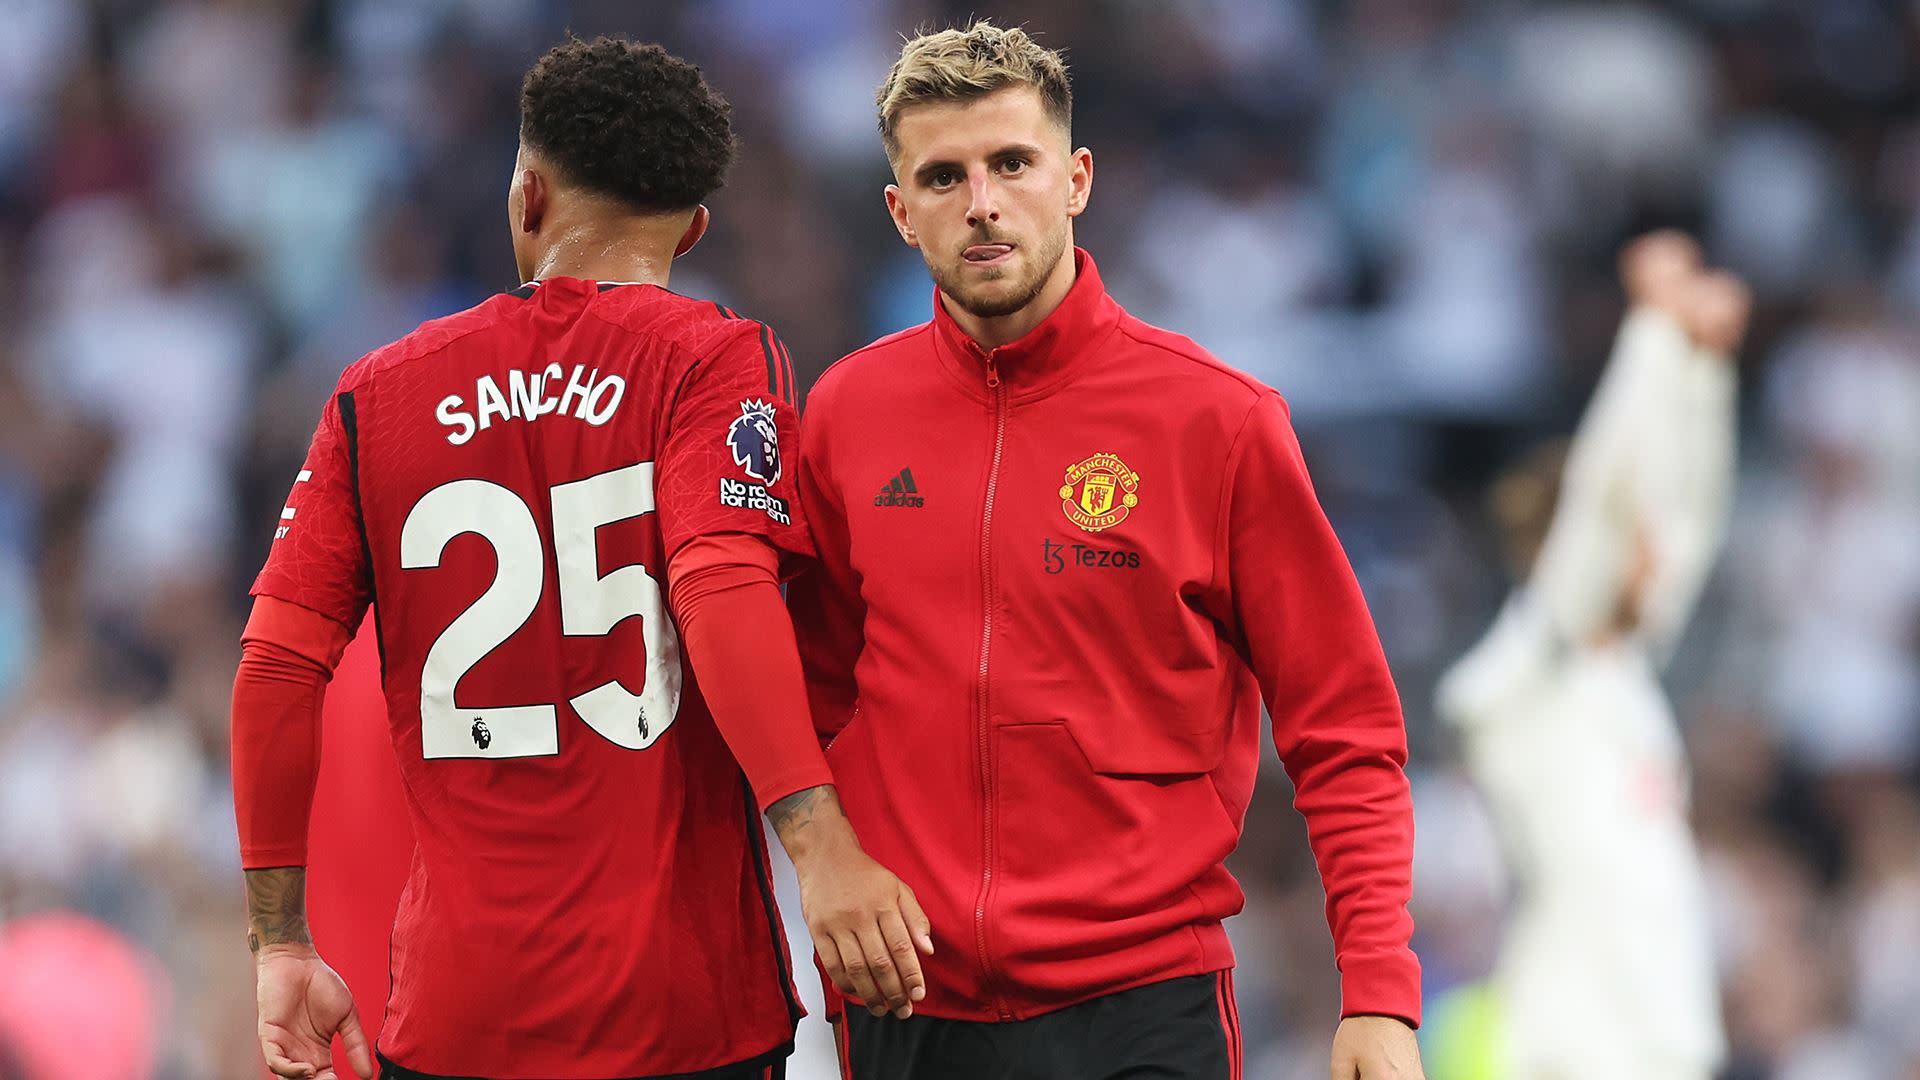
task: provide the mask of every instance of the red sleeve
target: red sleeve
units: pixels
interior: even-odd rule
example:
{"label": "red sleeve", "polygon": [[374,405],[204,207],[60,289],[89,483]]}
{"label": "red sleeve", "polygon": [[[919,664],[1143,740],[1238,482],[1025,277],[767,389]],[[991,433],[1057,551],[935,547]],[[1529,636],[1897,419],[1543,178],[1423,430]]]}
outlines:
{"label": "red sleeve", "polygon": [[799,493],[818,554],[790,584],[787,595],[806,679],[809,703],[819,740],[825,746],[850,722],[857,703],[855,668],[863,647],[864,604],[860,596],[858,576],[847,562],[851,548],[845,509],[832,483],[820,433],[824,429],[819,411],[813,411],[802,425],[802,452],[799,468]]}
{"label": "red sleeve", "polygon": [[782,601],[775,574],[779,553],[759,536],[721,534],[694,540],[681,548],[669,565],[670,601],[679,626],[682,644],[716,724],[747,777],[762,810],[792,793],[833,782],[825,760],[813,736],[791,623]]}
{"label": "red sleeve", "polygon": [[1273,719],[1275,745],[1296,788],[1295,806],[1304,816],[1326,895],[1326,911],[1343,980],[1342,1015],[1383,1014],[1419,1023],[1421,969],[1410,947],[1413,926],[1408,910],[1414,830],[1412,802],[1404,770],[1408,750],[1400,705],[1380,643],[1350,565],[1316,498],[1282,399],[1271,393],[1253,407],[1230,455],[1223,547],[1235,623]]}
{"label": "red sleeve", "polygon": [[343,420],[338,395],[327,402],[304,465],[280,514],[270,554],[252,589],[253,596],[271,596],[308,609],[351,629],[357,626],[371,600],[372,585],[356,487],[353,444],[355,434]]}
{"label": "red sleeve", "polygon": [[690,368],[672,403],[656,468],[657,507],[667,559],[693,537],[719,533],[741,533],[759,536],[783,552],[803,557],[813,550],[795,493],[794,462],[786,458],[798,448],[798,413],[791,399],[791,378],[784,348],[765,325],[740,319],[726,325],[737,328]]}
{"label": "red sleeve", "polygon": [[351,636],[344,625],[298,605],[263,595],[256,603],[242,637],[243,654],[234,684],[231,718],[231,765],[236,816],[243,866],[249,869],[306,865],[307,833],[322,745],[320,716],[325,687]]}

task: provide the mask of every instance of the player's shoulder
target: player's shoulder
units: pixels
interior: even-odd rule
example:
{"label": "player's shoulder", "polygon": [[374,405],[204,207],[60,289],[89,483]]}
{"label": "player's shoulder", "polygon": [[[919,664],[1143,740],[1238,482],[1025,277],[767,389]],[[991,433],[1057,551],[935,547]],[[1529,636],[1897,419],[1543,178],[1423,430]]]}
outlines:
{"label": "player's shoulder", "polygon": [[624,331],[676,346],[695,356],[706,356],[723,346],[775,335],[767,324],[740,313],[716,301],[693,298],[653,284],[628,285],[602,283],[598,285],[599,294],[588,309],[593,316]]}
{"label": "player's shoulder", "polygon": [[884,336],[844,356],[827,367],[808,392],[809,411],[816,412],[849,395],[860,393],[863,388],[871,388],[872,392],[887,393],[897,389],[890,380],[927,370],[926,366],[917,362],[932,345],[933,324],[929,321]]}
{"label": "player's shoulder", "polygon": [[439,353],[461,340],[495,327],[524,298],[517,292],[496,294],[473,306],[455,313],[426,321],[413,331],[367,354],[346,367],[339,381],[338,390],[343,392],[359,389],[392,369]]}
{"label": "player's shoulder", "polygon": [[769,392],[788,400],[795,399],[791,357],[772,325],[717,302],[676,293],[657,285],[625,287],[601,285],[602,293],[588,309],[591,316],[664,350],[677,360],[676,366],[690,374],[695,369],[712,374],[715,364],[738,366],[735,374],[744,376],[747,370],[765,370]]}
{"label": "player's shoulder", "polygon": [[1228,408],[1250,408],[1263,399],[1281,397],[1276,390],[1259,379],[1224,362],[1189,337],[1148,323],[1124,312],[1116,331],[1127,344],[1126,354],[1136,361],[1151,365],[1156,371],[1181,381],[1183,393],[1191,399],[1195,396]]}

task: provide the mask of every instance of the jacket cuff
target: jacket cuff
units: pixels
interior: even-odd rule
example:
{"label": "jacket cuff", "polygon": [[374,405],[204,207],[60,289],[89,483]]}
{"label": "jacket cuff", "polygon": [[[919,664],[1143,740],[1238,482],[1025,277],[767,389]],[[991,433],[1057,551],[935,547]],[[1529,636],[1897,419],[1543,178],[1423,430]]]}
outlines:
{"label": "jacket cuff", "polygon": [[772,805],[791,795],[820,786],[833,785],[835,780],[822,758],[762,779],[755,787],[755,793],[761,814],[766,813]]}
{"label": "jacket cuff", "polygon": [[1420,965],[1416,957],[1407,949],[1389,955],[1348,959],[1342,966],[1342,1018],[1363,1015],[1380,1015],[1398,1018],[1418,1029],[1421,1019]]}

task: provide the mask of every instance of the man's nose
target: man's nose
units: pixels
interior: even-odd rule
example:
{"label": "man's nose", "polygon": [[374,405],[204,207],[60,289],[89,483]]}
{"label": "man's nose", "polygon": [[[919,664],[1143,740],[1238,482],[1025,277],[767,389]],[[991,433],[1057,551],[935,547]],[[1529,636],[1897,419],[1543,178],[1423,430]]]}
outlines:
{"label": "man's nose", "polygon": [[970,200],[968,210],[968,223],[970,227],[978,227],[984,223],[997,222],[1000,216],[990,175],[983,172],[969,176]]}

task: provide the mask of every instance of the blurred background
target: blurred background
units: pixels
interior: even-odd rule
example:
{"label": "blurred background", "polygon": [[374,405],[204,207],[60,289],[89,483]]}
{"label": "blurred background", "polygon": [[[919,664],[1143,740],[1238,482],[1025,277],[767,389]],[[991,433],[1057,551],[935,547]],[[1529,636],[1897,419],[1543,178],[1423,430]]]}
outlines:
{"label": "blurred background", "polygon": [[[1289,397],[1323,498],[1363,582],[1406,700],[1420,832],[1415,905],[1434,1039],[1446,1038],[1455,992],[1487,973],[1510,890],[1481,807],[1430,704],[1435,677],[1480,635],[1509,585],[1481,496],[1493,475],[1541,437],[1571,431],[1622,314],[1613,258],[1623,240],[1652,225],[1682,225],[1756,288],[1757,320],[1742,362],[1741,472],[1729,547],[1668,680],[1690,747],[1736,1080],[1907,1080],[1920,1069],[1920,188],[1920,4],[1895,0],[1695,0],[1652,5],[1390,0],[576,2],[487,0],[0,0],[0,1044],[60,1032],[59,1015],[84,1015],[76,1040],[98,1055],[67,1076],[256,1077],[251,979],[226,760],[226,707],[249,586],[325,396],[344,365],[420,323],[516,285],[504,213],[523,69],[568,29],[649,37],[696,61],[733,103],[744,150],[704,243],[675,270],[675,290],[714,298],[779,328],[805,382],[844,352],[929,315],[930,283],[886,219],[871,96],[906,30],[982,14],[1025,25],[1068,53],[1076,89],[1076,140],[1095,150],[1098,185],[1078,232],[1121,302],[1272,383]],[[1318,881],[1276,762],[1235,860],[1250,906],[1234,923],[1249,1077],[1322,1077],[1338,999]],[[811,1020],[795,1077],[831,1076],[819,1025]]]}

